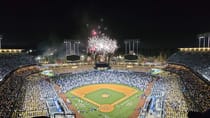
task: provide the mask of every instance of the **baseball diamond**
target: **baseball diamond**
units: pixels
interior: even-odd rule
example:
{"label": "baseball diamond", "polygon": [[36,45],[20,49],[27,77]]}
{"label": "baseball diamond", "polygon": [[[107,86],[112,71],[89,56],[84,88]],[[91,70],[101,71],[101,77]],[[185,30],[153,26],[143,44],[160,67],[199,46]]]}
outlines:
{"label": "baseball diamond", "polygon": [[[120,116],[119,111],[124,111],[124,109],[129,109],[133,111],[138,103],[139,99],[139,97],[143,92],[138,90],[138,89],[130,87],[125,85],[117,84],[91,84],[93,85],[88,85],[77,88],[74,89],[68,92],[67,92],[66,96],[72,101],[73,106],[75,106],[85,118],[96,117],[91,113],[94,113],[100,115],[106,115],[106,117],[111,117]],[[88,108],[91,109],[95,109],[93,110],[95,111],[89,112]],[[133,112],[130,112],[131,113],[123,116],[127,117]],[[118,112],[118,114],[115,113]]]}

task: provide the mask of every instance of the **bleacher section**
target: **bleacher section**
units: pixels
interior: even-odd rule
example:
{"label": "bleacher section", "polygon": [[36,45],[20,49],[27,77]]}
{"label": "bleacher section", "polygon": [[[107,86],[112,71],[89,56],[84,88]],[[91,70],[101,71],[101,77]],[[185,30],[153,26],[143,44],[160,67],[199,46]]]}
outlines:
{"label": "bleacher section", "polygon": [[[24,94],[25,89],[23,88],[22,87],[24,83],[24,79],[20,76],[16,76],[13,72],[18,68],[22,66],[35,64],[36,63],[33,59],[33,57],[25,54],[17,53],[0,53],[0,117],[10,117],[12,114],[13,110],[19,106],[19,102],[17,101],[21,101],[22,97]],[[25,76],[26,76],[28,72],[29,71],[24,71],[26,72],[21,72],[22,74],[20,75]]]}
{"label": "bleacher section", "polygon": [[[203,81],[197,76],[188,69],[184,67],[175,65],[171,65],[165,69],[167,69],[167,70],[178,74],[180,77],[179,84],[180,82],[179,88],[180,88],[182,92],[181,94],[182,94],[179,98],[180,100],[181,96],[184,96],[183,100],[187,100],[188,104],[188,106],[191,106],[189,110],[189,111],[202,112],[203,112],[209,109],[210,107],[210,102],[209,97],[210,99],[210,92],[209,94],[210,88],[210,86],[204,81]],[[180,108],[186,108],[187,106],[183,107]],[[175,96],[171,99],[173,99],[177,96]],[[172,94],[171,96],[173,96]],[[176,99],[178,99],[177,97]]]}
{"label": "bleacher section", "polygon": [[74,88],[86,85],[93,84],[108,83],[125,84],[127,85],[136,87],[140,89],[140,90],[144,90],[146,89],[146,85],[153,80],[153,78],[150,74],[138,72],[129,72],[127,71],[121,72],[113,70],[109,70],[111,71],[89,71],[73,74],[66,74],[58,75],[55,80],[55,83],[61,87],[62,92],[64,92],[64,93]]}
{"label": "bleacher section", "polygon": [[6,75],[13,70],[21,66],[27,65],[36,64],[36,60],[35,62],[34,57],[26,54],[18,53],[17,54],[9,53],[10,54],[2,53],[4,54],[0,53],[0,83]]}
{"label": "bleacher section", "polygon": [[210,81],[210,53],[209,51],[205,52],[187,52],[179,51],[168,58],[168,63],[170,63],[181,64],[193,69],[193,70],[197,72],[201,75],[207,80]]}

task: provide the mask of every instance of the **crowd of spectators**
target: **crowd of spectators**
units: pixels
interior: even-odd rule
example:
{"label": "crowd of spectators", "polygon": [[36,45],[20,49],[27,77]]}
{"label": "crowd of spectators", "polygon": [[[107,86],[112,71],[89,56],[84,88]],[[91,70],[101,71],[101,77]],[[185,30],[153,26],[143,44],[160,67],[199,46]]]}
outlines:
{"label": "crowd of spectators", "polygon": [[10,54],[5,53],[1,53],[0,56],[0,117],[8,118],[12,116],[13,111],[18,107],[19,107],[22,96],[24,96],[24,93],[25,89],[23,88],[22,87],[24,83],[25,82],[23,77],[28,75],[29,73],[33,72],[31,69],[25,70],[25,71],[10,73],[11,72],[18,68],[22,66],[31,65],[36,63],[33,59],[33,57],[25,54],[20,53],[18,54],[14,54],[8,53]]}
{"label": "crowd of spectators", "polygon": [[13,70],[21,66],[35,64],[36,62],[33,57],[34,56],[32,56],[25,54],[7,54],[3,53],[5,54],[0,54],[0,83],[6,75]]}
{"label": "crowd of spectators", "polygon": [[25,79],[25,81],[23,87],[24,89],[25,87],[25,94],[22,100],[22,104],[16,109],[16,116],[20,117],[21,118],[27,117],[42,116],[48,116],[48,113],[46,104],[46,100],[52,98],[56,97],[57,95],[52,86],[49,82],[44,79],[47,78],[39,74],[34,74],[29,76]]}
{"label": "crowd of spectators", "polygon": [[210,108],[210,95],[209,90],[210,92],[210,85],[209,87],[210,81],[210,53],[206,51],[207,52],[185,52],[181,51],[174,54],[168,59],[169,65],[167,69],[168,70],[174,73],[177,73],[181,79],[177,80],[181,83],[179,86],[182,90],[182,92],[184,96],[188,106],[188,111],[193,112],[204,112]]}
{"label": "crowd of spectators", "polygon": [[184,52],[178,51],[180,52],[175,53],[171,56],[168,58],[168,62],[171,63],[183,64],[184,65],[191,68],[203,76],[203,77],[209,81],[210,81],[210,53],[208,52]]}
{"label": "crowd of spectators", "polygon": [[182,90],[185,97],[186,95],[187,99],[191,99],[199,112],[203,112],[210,108],[210,95],[209,90],[210,92],[210,86],[206,82],[202,80],[193,73],[188,69],[184,67],[180,68],[180,66],[172,65],[174,66],[170,66],[167,68],[169,71],[177,73],[180,77],[181,78],[180,81],[181,81],[183,86]]}
{"label": "crowd of spectators", "polygon": [[[156,109],[152,111],[150,107],[149,108],[147,103],[147,106],[142,109],[139,118],[143,118],[150,115],[155,115],[153,116],[158,117],[160,112],[162,112],[162,117],[169,118],[187,118],[189,114],[189,112],[203,112],[207,111],[210,107],[210,95],[209,90],[210,92],[210,86],[205,82],[200,79],[188,69],[182,66],[178,66],[174,65],[175,66],[169,66],[165,69],[170,72],[165,71],[158,76],[154,81],[154,83],[150,96],[147,98],[152,100],[155,101],[153,109],[155,108]],[[158,111],[158,108],[162,108],[160,109]],[[147,112],[145,109],[147,109],[148,108]],[[163,107],[162,105],[161,103],[163,103]]]}
{"label": "crowd of spectators", "polygon": [[19,95],[20,97],[22,93],[21,89],[22,85],[21,83],[23,83],[23,79],[21,77],[17,77],[13,75],[12,74],[9,78],[8,77],[0,87],[0,117],[2,117],[9,118],[11,115],[12,111],[16,106],[17,101],[19,100]]}
{"label": "crowd of spectators", "polygon": [[[144,104],[144,106],[141,110],[141,112],[139,118],[151,117],[162,118],[162,117],[167,118],[186,118],[188,113],[188,110],[195,108],[193,103],[190,99],[186,99],[184,95],[183,94],[182,84],[179,78],[174,74],[166,72],[163,72],[154,81],[154,86],[153,84],[152,90],[150,94],[147,98],[146,103],[150,101],[152,102],[153,108],[152,106],[148,104]],[[195,111],[197,110],[192,110]]]}
{"label": "crowd of spectators", "polygon": [[186,118],[188,113],[188,111],[197,111],[197,109],[194,104],[189,95],[185,94],[182,93],[187,91],[185,91],[185,86],[183,85],[181,79],[180,81],[180,77],[175,74],[169,73],[164,73],[163,77],[161,78],[162,82],[157,85],[162,86],[163,84],[165,88],[163,91],[165,92],[164,109],[163,108],[165,118],[175,118],[173,117],[180,118]]}
{"label": "crowd of spectators", "polygon": [[141,90],[145,90],[147,86],[147,84],[153,80],[153,78],[150,74],[138,72],[130,72],[122,71],[124,72],[116,71],[85,71],[87,72],[83,72],[74,74],[63,74],[56,77],[55,82],[55,83],[61,87],[62,92],[64,92],[64,93],[74,88],[90,84],[95,84],[110,83],[121,84],[125,84],[134,87],[136,87]]}

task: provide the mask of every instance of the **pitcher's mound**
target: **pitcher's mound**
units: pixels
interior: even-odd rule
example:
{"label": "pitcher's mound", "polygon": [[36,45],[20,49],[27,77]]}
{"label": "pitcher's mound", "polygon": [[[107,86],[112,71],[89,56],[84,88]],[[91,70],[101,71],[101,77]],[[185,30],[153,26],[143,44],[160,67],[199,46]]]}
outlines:
{"label": "pitcher's mound", "polygon": [[108,98],[109,96],[109,94],[102,94],[102,98]]}

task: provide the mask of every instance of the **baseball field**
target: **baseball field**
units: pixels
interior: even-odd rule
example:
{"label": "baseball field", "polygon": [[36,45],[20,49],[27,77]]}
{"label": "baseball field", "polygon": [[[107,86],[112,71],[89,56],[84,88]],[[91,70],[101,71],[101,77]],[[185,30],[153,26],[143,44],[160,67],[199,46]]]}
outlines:
{"label": "baseball field", "polygon": [[124,85],[118,84],[93,84],[95,85],[90,85],[79,87],[67,92],[66,95],[71,102],[71,103],[84,118],[105,118],[127,118],[132,114],[136,107],[139,101],[139,97],[144,92],[135,88]]}

